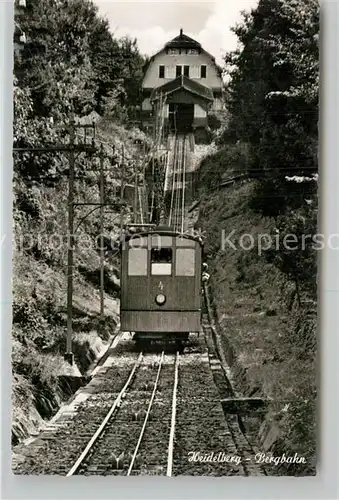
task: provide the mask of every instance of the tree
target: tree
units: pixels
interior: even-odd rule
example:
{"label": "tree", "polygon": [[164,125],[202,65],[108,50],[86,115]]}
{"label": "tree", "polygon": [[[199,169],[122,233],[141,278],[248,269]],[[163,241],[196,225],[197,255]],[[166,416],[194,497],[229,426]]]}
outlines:
{"label": "tree", "polygon": [[[65,141],[65,126],[72,110],[76,116],[88,115],[94,110],[117,122],[127,120],[128,114],[132,115],[138,102],[138,94],[141,83],[141,71],[143,59],[140,55],[136,42],[126,38],[120,40],[115,38],[110,31],[108,21],[98,16],[98,9],[91,0],[27,0],[27,7],[24,14],[18,19],[22,30],[27,34],[27,41],[22,52],[16,57],[14,69],[15,77],[14,101],[15,105],[14,128],[14,147],[47,146]],[[15,160],[15,171],[24,177],[26,182],[40,177],[43,183],[53,179],[65,169],[65,163],[53,154],[46,153],[33,156],[27,153]]]}
{"label": "tree", "polygon": [[116,95],[122,84],[124,91],[120,95],[120,105],[129,108],[138,105],[144,59],[139,52],[136,41],[128,38],[117,39],[110,33],[108,20],[98,16],[98,9],[91,0],[28,0],[24,15],[20,20],[20,25],[27,35],[28,41],[19,57],[15,60],[15,73],[20,87],[30,88],[35,113],[40,116],[52,116],[61,120],[72,108],[78,116],[85,115],[96,109],[100,114],[104,113],[105,100],[112,92]]}
{"label": "tree", "polygon": [[[317,0],[260,0],[258,7],[243,16],[243,22],[233,29],[239,40],[239,46],[237,50],[227,55],[225,61],[230,80],[228,87],[228,105],[231,116],[229,128],[239,140],[249,144],[249,174],[261,180],[258,195],[265,199],[258,203],[263,214],[276,216],[288,209],[289,203],[296,193],[289,197],[288,192],[291,188],[291,183],[286,184],[285,177],[295,175],[309,175],[317,171],[318,101],[319,77],[318,65],[319,7]],[[270,191],[277,194],[279,201],[272,206],[271,201],[266,194]],[[300,186],[295,186],[298,194]]]}

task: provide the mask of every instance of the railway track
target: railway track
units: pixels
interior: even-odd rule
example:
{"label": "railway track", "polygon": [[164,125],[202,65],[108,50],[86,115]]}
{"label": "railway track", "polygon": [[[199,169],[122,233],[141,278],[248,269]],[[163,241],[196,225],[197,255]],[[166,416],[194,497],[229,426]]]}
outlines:
{"label": "railway track", "polygon": [[[93,379],[64,410],[53,425],[48,426],[27,448],[18,446],[23,457],[14,466],[14,472],[24,474],[60,474],[69,477],[75,475],[216,475],[265,475],[265,471],[253,461],[254,451],[246,437],[238,415],[225,413],[221,401],[228,396],[233,396],[232,382],[215,335],[213,320],[206,286],[204,286],[208,312],[202,317],[202,336],[196,336],[186,349],[184,355],[174,354],[136,352],[134,343],[129,338],[114,344],[104,362],[97,367]],[[185,185],[187,136],[176,136],[174,143],[174,155],[172,170],[168,172],[167,186],[171,186],[171,202],[168,216],[169,226],[178,231],[185,231]],[[226,452],[229,460],[214,461],[210,462],[193,458],[212,450],[221,454]]]}
{"label": "railway track", "polygon": [[[19,464],[15,467],[20,473],[39,474],[60,474],[69,477],[75,475],[172,475],[176,417],[176,407],[179,373],[180,355],[160,353],[129,353],[135,356],[129,360],[129,370],[121,370],[120,380],[114,380],[118,372],[109,368],[113,365],[113,359],[108,359],[97,376],[82,392],[81,402],[73,408],[73,416],[70,409],[63,414],[55,426],[47,429],[33,442],[25,450],[28,454],[24,464]],[[119,384],[119,391],[114,392]]]}
{"label": "railway track", "polygon": [[[116,475],[155,474],[172,475],[173,453],[173,445],[175,429],[176,399],[178,380],[179,352],[176,356],[173,364],[171,356],[167,356],[166,360],[169,365],[168,370],[174,373],[164,373],[165,355],[163,351],[155,362],[154,356],[145,354],[141,352],[134,365],[125,384],[119,393],[108,412],[80,455],[67,473],[68,477],[76,474],[85,475],[112,472]],[[153,463],[152,456],[156,447],[154,441],[151,446],[147,446],[147,442],[154,433],[154,426],[165,435],[157,452],[157,462]],[[170,405],[168,378],[172,378],[172,405]],[[163,407],[167,408],[167,417],[166,421],[170,426],[164,425],[164,417]],[[165,398],[160,382],[166,380]],[[143,371],[147,371],[146,383]],[[166,433],[168,438],[166,447]],[[165,468],[166,462],[167,455],[167,469]],[[172,418],[167,418],[170,413]],[[150,358],[151,362],[147,363]]]}
{"label": "railway track", "polygon": [[[162,352],[148,353],[135,351],[131,341],[122,341],[99,369],[95,377],[81,392],[76,405],[71,409],[68,405],[53,427],[48,428],[27,446],[16,446],[23,459],[14,466],[14,473],[26,474],[95,475],[160,475],[164,476],[191,475],[264,475],[263,470],[251,461],[254,452],[243,433],[236,415],[225,415],[221,402],[228,385],[221,382],[225,379],[214,344],[208,321],[203,317],[203,335],[194,337],[182,355]],[[239,458],[240,462],[219,462],[213,463],[191,460],[191,454],[197,452],[206,453],[212,451]]]}
{"label": "railway track", "polygon": [[172,168],[168,173],[171,179],[166,181],[166,186],[170,186],[170,196],[171,200],[168,218],[168,225],[175,230],[183,233],[185,229],[185,199],[186,177],[186,171],[187,153],[189,148],[188,137],[184,135],[185,136],[176,136],[174,142],[174,151]]}
{"label": "railway track", "polygon": [[143,355],[144,354],[140,353],[133,367],[125,384],[119,393],[113,404],[97,429],[80,455],[66,475],[68,477],[73,475],[79,472],[82,468],[86,467],[86,460],[93,451],[95,446],[98,442],[100,437],[111,421],[114,416],[115,411],[120,407],[123,399],[126,395],[126,392],[129,388],[132,382],[135,375],[136,371],[140,364]]}

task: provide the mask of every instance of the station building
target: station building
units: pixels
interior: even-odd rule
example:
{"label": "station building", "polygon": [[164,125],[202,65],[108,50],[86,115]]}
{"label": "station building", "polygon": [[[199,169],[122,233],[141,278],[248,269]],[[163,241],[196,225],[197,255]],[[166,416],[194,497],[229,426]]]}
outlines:
{"label": "station building", "polygon": [[223,109],[223,91],[222,70],[216,63],[215,58],[201,47],[200,43],[186,35],[181,28],[180,34],[170,41],[158,52],[152,56],[146,67],[142,87],[143,94],[142,109],[142,120],[144,125],[151,126],[154,119],[154,113],[163,113],[165,129],[179,133],[186,133],[208,128],[210,115],[218,115]]}

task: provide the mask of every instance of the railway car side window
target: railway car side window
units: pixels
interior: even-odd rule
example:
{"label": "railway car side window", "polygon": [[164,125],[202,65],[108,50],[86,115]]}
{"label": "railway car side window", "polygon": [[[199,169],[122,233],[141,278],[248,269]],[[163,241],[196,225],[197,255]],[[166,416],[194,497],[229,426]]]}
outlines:
{"label": "railway car side window", "polygon": [[147,255],[148,253],[147,248],[129,248],[128,255],[128,276],[147,276]]}
{"label": "railway car side window", "polygon": [[195,250],[191,248],[176,248],[176,276],[195,276]]}
{"label": "railway car side window", "polygon": [[172,271],[172,248],[151,248],[151,275],[171,275]]}

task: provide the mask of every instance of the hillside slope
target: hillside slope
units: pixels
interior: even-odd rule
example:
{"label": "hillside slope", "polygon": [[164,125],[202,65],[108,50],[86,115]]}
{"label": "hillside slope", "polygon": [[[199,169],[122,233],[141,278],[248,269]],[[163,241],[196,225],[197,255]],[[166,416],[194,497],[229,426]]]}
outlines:
{"label": "hillside slope", "polygon": [[[67,316],[66,311],[67,285],[67,206],[68,184],[67,176],[61,176],[48,186],[38,181],[28,182],[17,175],[14,180],[14,223],[15,245],[13,255],[13,348],[12,352],[13,374],[13,424],[12,439],[15,444],[36,430],[57,411],[62,401],[69,397],[78,387],[91,364],[108,345],[119,320],[119,256],[116,250],[108,250],[105,255],[105,321],[101,321],[99,316],[100,308],[100,256],[97,241],[100,231],[98,210],[91,213],[93,206],[75,207],[75,228],[78,240],[74,255],[73,328],[73,349],[76,364],[72,368],[62,359],[66,349]],[[105,200],[112,203],[104,217],[105,235],[113,242],[120,236],[120,207],[115,188],[119,176],[120,160],[113,165],[105,159]],[[137,129],[128,130],[99,118],[97,124],[98,135],[105,141],[114,143],[118,152],[124,144],[126,163],[131,165],[138,152],[134,139],[144,139],[144,135]],[[84,165],[81,156],[76,163],[76,201],[87,203],[99,202],[98,158],[86,159]],[[67,158],[60,158],[59,169],[67,171]],[[128,176],[132,167],[128,165],[125,170]],[[127,217],[130,209],[127,205],[125,212]]]}
{"label": "hillside slope", "polygon": [[[261,430],[263,447],[275,454],[297,454],[306,457],[306,465],[281,464],[274,473],[299,475],[315,473],[315,435],[316,429],[315,414],[316,392],[316,303],[304,294],[300,306],[296,298],[295,287],[273,264],[269,264],[263,255],[258,254],[258,234],[270,234],[274,226],[273,220],[259,217],[248,206],[254,184],[247,182],[233,187],[205,195],[201,201],[199,219],[196,225],[204,232],[206,256],[210,267],[212,292],[226,356],[234,374],[238,391],[245,396],[258,396],[271,400]],[[271,431],[270,437],[266,440],[265,428]]]}

